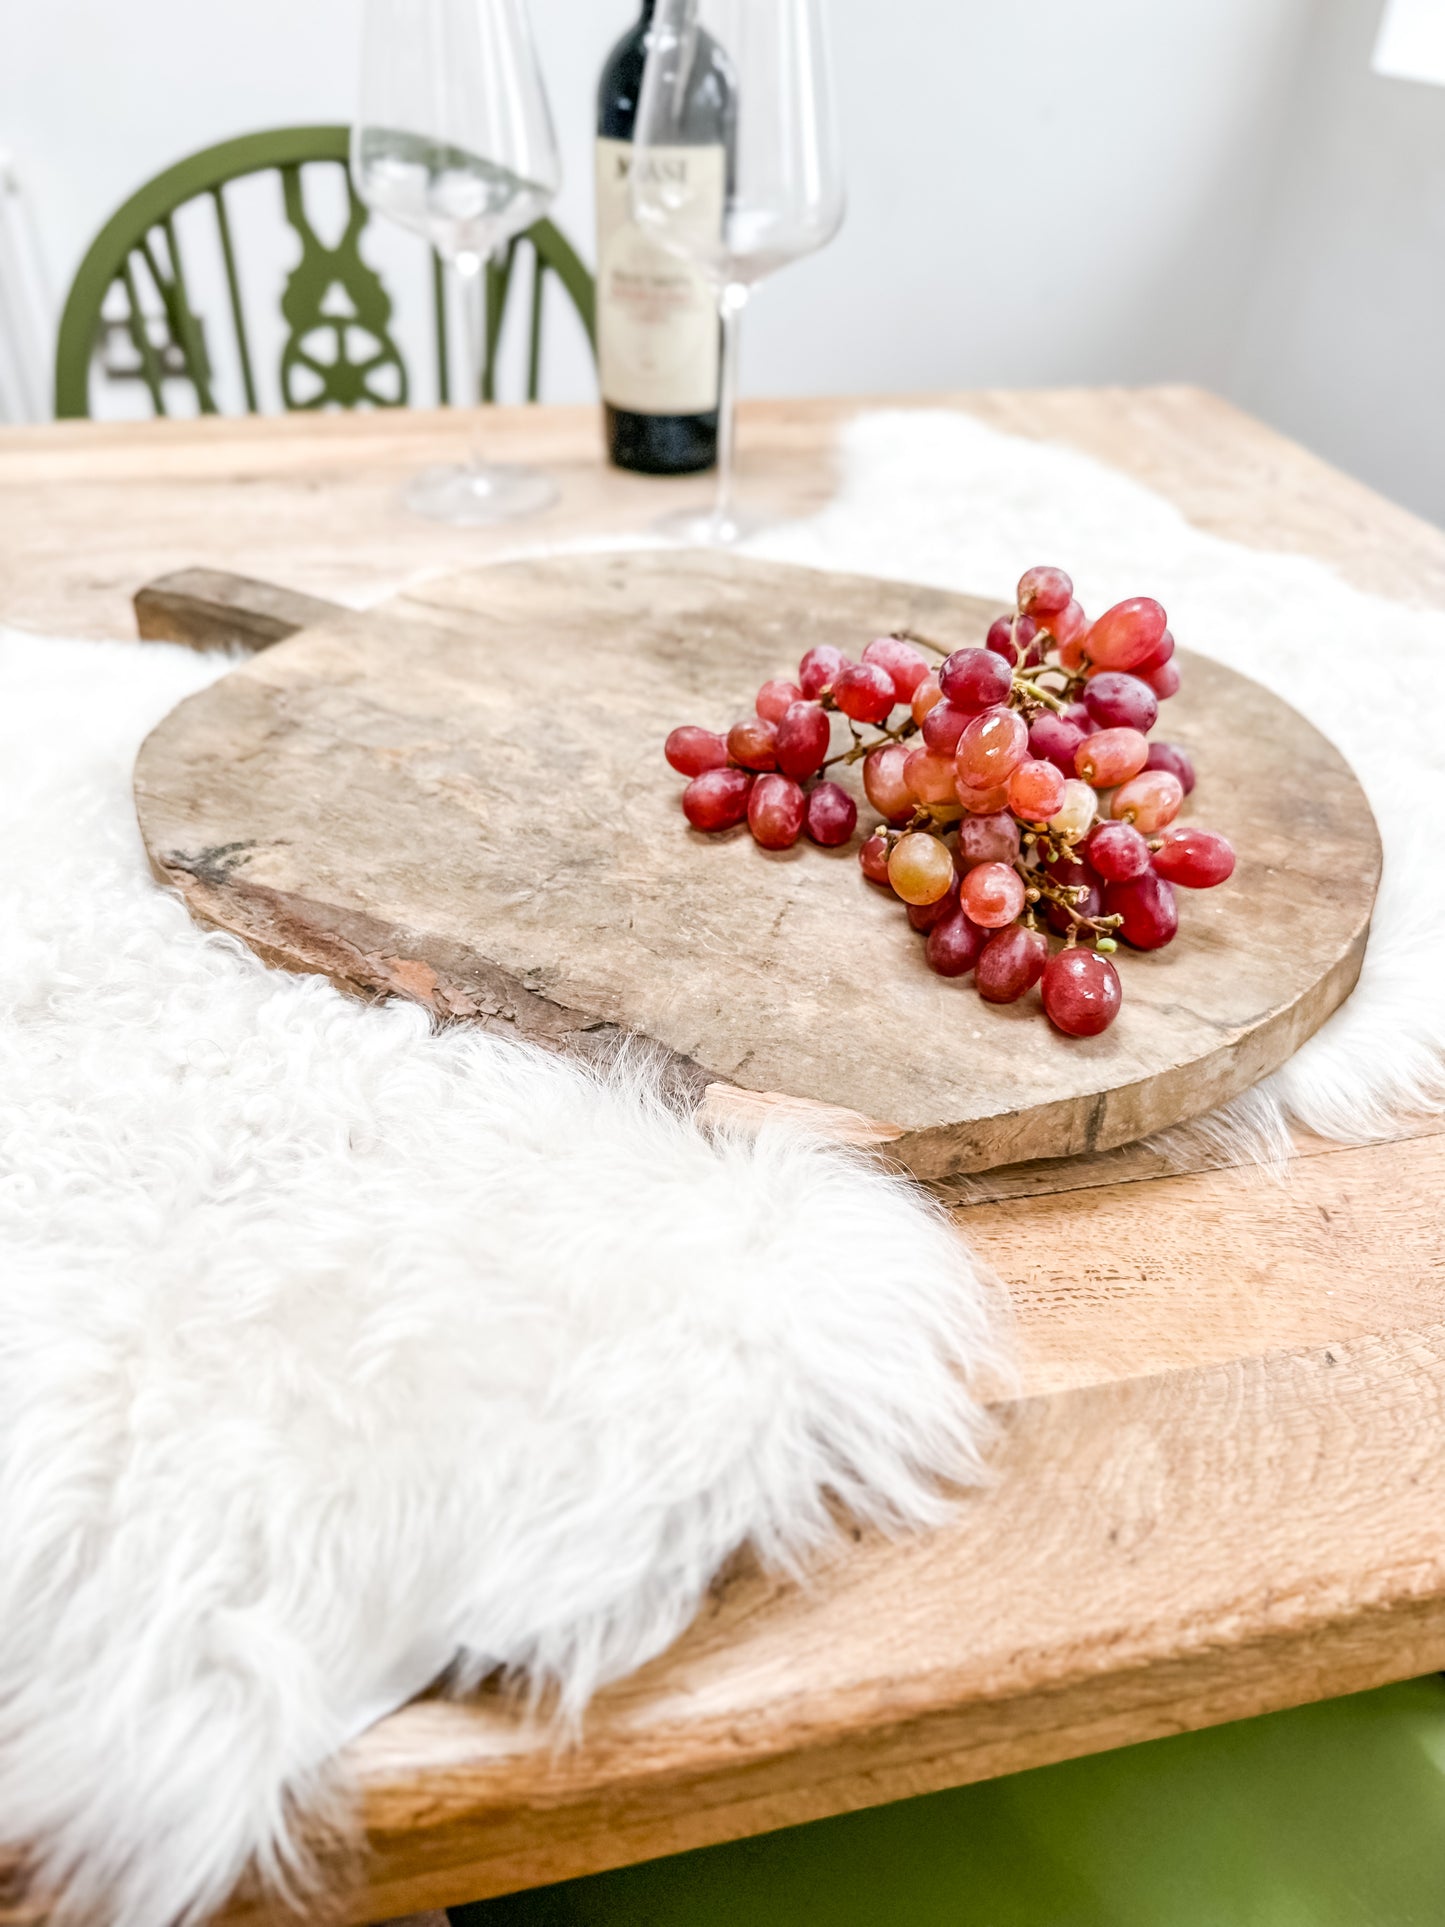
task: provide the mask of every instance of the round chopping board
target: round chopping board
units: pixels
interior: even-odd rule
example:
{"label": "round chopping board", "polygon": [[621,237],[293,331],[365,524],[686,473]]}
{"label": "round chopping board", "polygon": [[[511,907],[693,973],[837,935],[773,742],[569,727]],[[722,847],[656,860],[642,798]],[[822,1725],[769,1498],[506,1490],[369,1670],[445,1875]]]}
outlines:
{"label": "round chopping board", "polygon": [[847,1134],[881,1145],[923,1178],[1110,1147],[1204,1112],[1278,1066],[1348,994],[1359,971],[1381,859],[1372,816],[1352,772],[1325,739],[1269,689],[1183,650],[1184,685],[1158,731],[1191,751],[1201,779],[1183,814],[1228,834],[1240,856],[1230,885],[1181,894],[1180,937],[1156,954],[1120,953],[1123,1013],[1103,1037],[1069,1041],[1046,1024],[1035,991],[1014,1007],[985,1006],[971,985],[933,975],[899,905],[861,880],[855,848],[763,853],[743,829],[709,838],[688,829],[661,743],[681,721],[723,728],[748,710],[756,687],[826,639],[855,654],[873,635],[910,627],[949,645],[979,642],[995,605],[923,587],[696,553],[649,552],[516,562],[441,580],[366,613],[342,615],[276,646],[180,705],[143,745],[134,779],[140,824],[153,865],[204,922],[235,933],[267,959],[365,993],[404,994],[444,1019],[481,1020],[545,1042],[586,1049],[623,1031],[652,1039],[725,1110],[785,1102],[854,1114]]}

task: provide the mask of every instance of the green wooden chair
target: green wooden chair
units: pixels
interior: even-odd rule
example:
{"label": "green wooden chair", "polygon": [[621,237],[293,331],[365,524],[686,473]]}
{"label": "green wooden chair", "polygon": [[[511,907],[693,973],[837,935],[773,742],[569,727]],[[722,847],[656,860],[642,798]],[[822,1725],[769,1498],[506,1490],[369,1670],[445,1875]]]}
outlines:
{"label": "green wooden chair", "polygon": [[[121,319],[156,414],[167,414],[166,381],[179,378],[190,384],[200,413],[218,413],[208,330],[192,301],[176,218],[191,203],[210,203],[228,299],[230,328],[247,412],[259,412],[258,388],[226,189],[247,176],[271,173],[280,177],[280,211],[300,242],[300,258],[287,278],[279,307],[286,330],[280,363],[280,396],[286,408],[405,406],[414,385],[392,332],[393,300],[359,248],[369,215],[352,188],[348,164],[349,130],[342,125],[275,129],[223,142],[171,166],[131,196],[102,229],[77,270],[57,337],[55,410],[59,418],[88,416],[93,361],[111,289],[120,289]],[[527,399],[538,398],[545,285],[549,274],[563,284],[595,349],[593,278],[561,232],[545,219],[517,238],[487,270],[483,400],[495,400],[497,351],[522,244],[531,254]],[[341,169],[347,213],[344,231],[334,245],[324,243],[305,200],[306,169]],[[431,268],[437,399],[450,402],[447,313],[442,264],[433,251]]]}

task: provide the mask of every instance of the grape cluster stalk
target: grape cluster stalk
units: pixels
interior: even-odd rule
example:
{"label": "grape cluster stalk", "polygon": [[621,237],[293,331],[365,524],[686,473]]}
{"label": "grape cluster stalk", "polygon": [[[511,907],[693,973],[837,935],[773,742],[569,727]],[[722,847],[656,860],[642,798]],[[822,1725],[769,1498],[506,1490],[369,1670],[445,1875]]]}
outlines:
{"label": "grape cluster stalk", "polygon": [[[1089,622],[1063,569],[1039,565],[1020,578],[1015,608],[992,623],[982,646],[951,650],[906,629],[870,642],[856,662],[831,643],[809,649],[792,679],[772,678],[758,692],[754,712],[721,734],[696,726],[678,727],[666,738],[666,761],[689,780],[681,804],[693,829],[714,835],[745,823],[760,847],[785,851],[803,836],[828,849],[850,843],[858,828],[858,805],[828,770],[861,762],[864,792],[881,821],[868,830],[857,853],[864,878],[903,902],[930,968],[947,979],[972,975],[980,997],[992,1003],[1016,1003],[1037,985],[1046,1017],[1065,1036],[1095,1036],[1113,1024],[1123,997],[1114,958],[1120,942],[1146,952],[1171,943],[1178,929],[1177,888],[1211,888],[1230,878],[1236,857],[1224,836],[1175,821],[1197,778],[1184,749],[1150,737],[1161,707],[1181,686],[1165,609],[1152,597],[1129,597]],[[845,723],[848,741],[834,748],[836,717]]]}

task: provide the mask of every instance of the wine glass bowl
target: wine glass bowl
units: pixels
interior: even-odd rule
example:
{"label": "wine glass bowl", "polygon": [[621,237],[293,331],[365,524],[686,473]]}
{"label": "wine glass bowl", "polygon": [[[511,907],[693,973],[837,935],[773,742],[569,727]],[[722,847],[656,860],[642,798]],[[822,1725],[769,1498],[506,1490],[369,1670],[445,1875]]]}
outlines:
{"label": "wine glass bowl", "polygon": [[[426,238],[457,274],[462,295],[468,400],[479,400],[484,320],[482,282],[487,257],[546,213],[561,183],[560,157],[523,0],[365,0],[361,105],[352,136],[352,172],[357,194],[374,212]],[[463,464],[428,471],[407,487],[407,506],[435,519],[466,524],[488,523],[534,512],[557,498],[552,481],[532,469],[485,466],[474,456]]]}
{"label": "wine glass bowl", "polygon": [[[717,501],[711,514],[679,531],[703,542],[733,542],[748,530],[731,503],[740,315],[757,281],[825,245],[836,235],[846,211],[842,161],[824,0],[657,0],[637,114],[630,193],[634,218],[662,247],[697,266],[718,291],[723,343]],[[726,176],[720,215],[692,190],[689,176],[668,164],[704,101],[725,103]]]}

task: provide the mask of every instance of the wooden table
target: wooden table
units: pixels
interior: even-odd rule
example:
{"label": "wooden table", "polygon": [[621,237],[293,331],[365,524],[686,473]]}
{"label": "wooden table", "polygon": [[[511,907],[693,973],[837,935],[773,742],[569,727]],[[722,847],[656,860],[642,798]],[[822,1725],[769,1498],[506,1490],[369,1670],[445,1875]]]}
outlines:
{"label": "wooden table", "polygon": [[[372,1851],[344,1901],[352,1921],[476,1898],[1445,1667],[1445,1135],[1432,1131],[1362,1150],[1302,1142],[1286,1186],[1234,1168],[1166,1175],[1141,1151],[992,1174],[956,1212],[962,1232],[1007,1281],[1016,1312],[1025,1394],[1004,1411],[996,1481],[946,1532],[897,1544],[850,1537],[801,1590],[742,1565],[717,1586],[700,1620],[668,1655],[600,1699],[579,1749],[558,1755],[498,1699],[408,1706],[356,1743],[349,1758]],[[460,439],[456,416],[394,415],[112,427],[75,424],[0,432],[0,620],[63,633],[131,634],[130,593],[164,571],[202,562],[360,604],[411,577],[504,553],[545,536],[632,529],[706,484],[659,484],[604,469],[592,410],[494,410],[482,430],[492,451],[545,463],[563,478],[563,502],[546,521],[501,536],[443,530],[412,521],[395,504],[399,481]],[[1318,555],[1361,585],[1445,607],[1445,537],[1203,393],[1160,389],[930,397],[1003,428],[1084,448],[1158,488],[1198,524],[1245,543]],[[749,407],[742,427],[745,484],[786,510],[817,506],[834,486],[836,431],[863,403],[803,402]]]}

